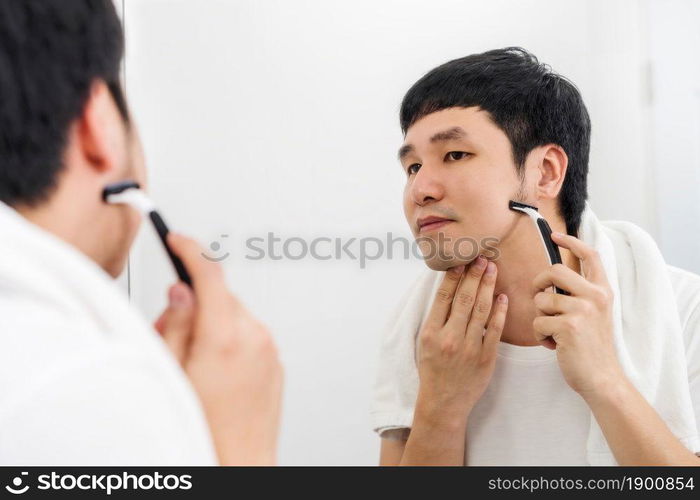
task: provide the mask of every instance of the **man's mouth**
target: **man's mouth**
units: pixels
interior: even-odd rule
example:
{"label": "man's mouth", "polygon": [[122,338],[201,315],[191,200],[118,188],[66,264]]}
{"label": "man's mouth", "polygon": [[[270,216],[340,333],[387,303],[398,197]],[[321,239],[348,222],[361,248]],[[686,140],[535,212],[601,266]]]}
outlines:
{"label": "man's mouth", "polygon": [[445,226],[450,223],[454,222],[454,220],[436,216],[429,216],[417,220],[418,232],[421,234],[426,234],[432,232]]}

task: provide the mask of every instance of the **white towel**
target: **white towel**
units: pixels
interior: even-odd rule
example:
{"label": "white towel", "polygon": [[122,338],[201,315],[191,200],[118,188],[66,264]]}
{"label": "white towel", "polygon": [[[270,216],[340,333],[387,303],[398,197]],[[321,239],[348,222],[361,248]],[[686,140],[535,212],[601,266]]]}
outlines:
{"label": "white towel", "polygon": [[[654,240],[643,230],[628,221],[600,221],[586,202],[578,238],[598,251],[614,294],[613,313],[615,346],[620,364],[633,385],[655,409],[676,437],[692,452],[700,451],[700,441],[690,394],[683,337],[676,300],[665,262]],[[430,307],[443,273],[427,271],[399,304],[383,339],[382,357],[376,382],[372,410],[373,427],[378,431],[391,428],[411,426],[419,382],[415,356],[417,335]],[[618,465],[595,418],[591,415],[587,446],[587,456],[590,465]]]}

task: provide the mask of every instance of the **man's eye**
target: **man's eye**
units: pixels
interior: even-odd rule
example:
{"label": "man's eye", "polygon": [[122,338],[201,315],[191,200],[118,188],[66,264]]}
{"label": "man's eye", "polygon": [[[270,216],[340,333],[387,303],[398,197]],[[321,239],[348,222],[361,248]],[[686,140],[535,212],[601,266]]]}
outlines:
{"label": "man's eye", "polygon": [[410,165],[409,165],[406,171],[408,175],[411,175],[416,174],[421,167],[421,164],[416,164],[418,163]]}
{"label": "man's eye", "polygon": [[459,151],[452,151],[448,153],[447,154],[445,159],[448,160],[453,160],[455,161],[463,159],[470,155],[470,153]]}

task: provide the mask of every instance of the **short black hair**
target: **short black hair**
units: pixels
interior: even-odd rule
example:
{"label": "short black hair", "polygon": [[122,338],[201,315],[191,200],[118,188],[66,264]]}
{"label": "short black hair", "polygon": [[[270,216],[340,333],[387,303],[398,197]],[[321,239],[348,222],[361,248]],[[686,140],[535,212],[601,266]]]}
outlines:
{"label": "short black hair", "polygon": [[125,122],[129,121],[126,103],[119,79],[121,58],[123,53],[123,31],[112,0],[1,0],[0,5],[0,200],[10,205],[21,203],[32,206],[44,201],[54,188],[61,169],[67,134],[72,122],[81,115],[93,83],[99,79],[106,83]]}
{"label": "short black hair", "polygon": [[508,47],[471,55],[444,63],[426,74],[409,89],[402,102],[400,112],[400,124],[404,134],[420,118],[431,113],[453,107],[477,107],[489,113],[491,119],[507,136],[511,143],[513,157],[518,173],[522,174],[527,155],[537,146],[552,143],[561,146],[568,156],[568,167],[558,199],[560,213],[565,221],[568,234],[577,235],[587,196],[587,182],[591,127],[588,113],[578,89],[571,81],[556,73],[547,65],[539,62],[534,55],[520,47]]}

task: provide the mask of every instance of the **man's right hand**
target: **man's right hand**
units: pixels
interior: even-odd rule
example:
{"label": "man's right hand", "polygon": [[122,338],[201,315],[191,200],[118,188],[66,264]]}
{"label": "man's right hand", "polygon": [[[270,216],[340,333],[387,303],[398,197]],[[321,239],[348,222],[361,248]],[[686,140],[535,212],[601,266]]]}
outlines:
{"label": "man's right hand", "polygon": [[487,387],[494,370],[498,344],[503,330],[508,304],[506,295],[501,294],[494,307],[492,303],[496,279],[496,265],[488,262],[490,272],[486,272],[487,260],[477,259],[468,266],[458,266],[447,271],[437,292],[429,313],[418,335],[417,358],[419,377],[419,389],[411,428],[407,441],[382,439],[381,465],[464,465],[467,422],[472,409]]}
{"label": "man's right hand", "polygon": [[169,233],[168,243],[175,254],[179,256],[192,277],[193,289],[179,281],[169,291],[169,306],[156,322],[155,327],[180,363],[198,394],[208,422],[220,463],[224,465],[267,465],[275,463],[280,416],[283,373],[274,342],[266,327],[256,320],[227,289],[220,265],[202,258],[203,249],[193,240],[178,234]]}
{"label": "man's right hand", "polygon": [[447,271],[437,292],[432,307],[419,335],[418,352],[418,365],[420,384],[418,409],[439,413],[442,419],[452,419],[453,425],[466,424],[467,416],[487,387],[494,369],[498,345],[504,325],[508,304],[506,296],[502,294],[492,308],[493,296],[497,273],[496,264],[480,256],[468,266],[458,266]]}

